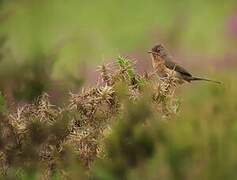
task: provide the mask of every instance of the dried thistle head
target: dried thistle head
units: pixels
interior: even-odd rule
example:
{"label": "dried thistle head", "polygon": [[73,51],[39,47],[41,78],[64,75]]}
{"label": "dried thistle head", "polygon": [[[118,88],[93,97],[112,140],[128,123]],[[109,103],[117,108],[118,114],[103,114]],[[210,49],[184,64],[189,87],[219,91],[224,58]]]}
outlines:
{"label": "dried thistle head", "polygon": [[109,64],[105,64],[107,65],[102,65],[98,67],[97,71],[101,72],[100,73],[100,75],[102,82],[103,83],[107,85],[111,85],[112,83],[112,79],[110,71]]}
{"label": "dried thistle head", "polygon": [[105,86],[98,89],[98,92],[102,100],[104,100],[108,102],[109,103],[110,103],[109,100],[111,100],[113,98],[113,94],[114,92],[113,87],[105,85]]}
{"label": "dried thistle head", "polygon": [[37,117],[38,117],[40,121],[47,123],[50,123],[48,124],[55,122],[55,119],[58,115],[60,111],[56,106],[51,104],[49,100],[49,95],[45,93],[43,93],[43,94],[36,102],[36,109]]}

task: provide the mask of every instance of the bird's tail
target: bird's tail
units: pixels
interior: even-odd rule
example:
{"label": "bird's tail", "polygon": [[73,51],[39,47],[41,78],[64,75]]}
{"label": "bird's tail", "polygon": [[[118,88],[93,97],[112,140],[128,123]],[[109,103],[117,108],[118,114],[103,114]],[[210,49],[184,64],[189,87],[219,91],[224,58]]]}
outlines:
{"label": "bird's tail", "polygon": [[215,83],[219,84],[223,84],[219,81],[217,81],[204,78],[197,77],[193,77],[189,80],[194,81],[206,81]]}

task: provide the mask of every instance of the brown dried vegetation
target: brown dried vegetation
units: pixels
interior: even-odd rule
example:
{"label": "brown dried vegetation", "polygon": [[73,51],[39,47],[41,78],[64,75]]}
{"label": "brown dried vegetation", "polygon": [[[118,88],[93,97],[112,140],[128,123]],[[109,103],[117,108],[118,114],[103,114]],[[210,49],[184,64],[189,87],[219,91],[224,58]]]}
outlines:
{"label": "brown dried vegetation", "polygon": [[[96,159],[103,159],[110,158],[110,153],[105,148],[109,146],[104,144],[104,140],[113,130],[114,126],[119,120],[125,116],[137,119],[136,112],[128,111],[128,106],[133,105],[141,100],[150,106],[153,115],[162,117],[160,119],[167,119],[176,114],[178,107],[177,99],[173,96],[176,86],[174,77],[172,75],[160,81],[148,74],[140,75],[136,73],[133,67],[133,63],[126,58],[118,57],[115,65],[103,65],[98,68],[100,74],[97,84],[93,87],[86,89],[82,89],[80,93],[75,94],[71,93],[68,102],[62,107],[58,107],[50,103],[49,96],[45,93],[31,104],[28,104],[18,108],[15,112],[8,112],[4,111],[1,116],[0,129],[0,169],[2,176],[8,176],[13,172],[17,175],[18,170],[29,171],[40,171],[40,177],[48,179],[57,173],[64,177],[68,177],[67,169],[73,164],[78,164],[81,168],[90,169]],[[136,124],[134,120],[129,126]]]}

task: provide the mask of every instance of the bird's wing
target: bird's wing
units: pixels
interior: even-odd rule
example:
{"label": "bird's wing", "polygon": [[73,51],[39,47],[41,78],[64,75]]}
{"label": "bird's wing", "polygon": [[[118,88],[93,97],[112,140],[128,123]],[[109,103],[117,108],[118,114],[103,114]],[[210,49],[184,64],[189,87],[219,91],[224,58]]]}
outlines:
{"label": "bird's wing", "polygon": [[180,73],[188,76],[192,76],[188,71],[179,65],[171,61],[165,61],[165,66],[170,69],[173,70],[174,70]]}

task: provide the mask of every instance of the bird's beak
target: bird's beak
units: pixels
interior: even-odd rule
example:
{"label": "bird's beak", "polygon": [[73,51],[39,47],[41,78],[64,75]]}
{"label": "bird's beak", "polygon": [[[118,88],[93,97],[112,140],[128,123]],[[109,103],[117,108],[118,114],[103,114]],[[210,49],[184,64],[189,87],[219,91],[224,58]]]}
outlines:
{"label": "bird's beak", "polygon": [[149,54],[154,54],[159,55],[159,53],[152,51],[148,51]]}

